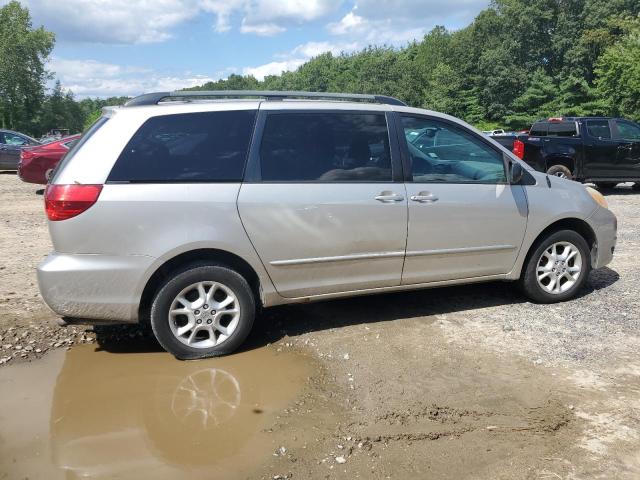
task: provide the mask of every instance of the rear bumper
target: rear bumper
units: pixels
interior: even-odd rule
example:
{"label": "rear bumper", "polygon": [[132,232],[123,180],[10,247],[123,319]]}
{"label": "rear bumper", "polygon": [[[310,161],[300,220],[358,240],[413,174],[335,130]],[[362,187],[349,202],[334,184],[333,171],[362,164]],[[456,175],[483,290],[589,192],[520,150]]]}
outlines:
{"label": "rear bumper", "polygon": [[617,218],[610,210],[599,207],[594,212],[587,220],[596,235],[597,244],[597,248],[594,253],[592,260],[592,268],[600,268],[608,264],[612,261],[617,239]]}
{"label": "rear bumper", "polygon": [[139,286],[141,280],[154,261],[153,257],[138,255],[115,256],[82,254],[64,254],[53,252],[38,266],[37,273],[39,288],[44,301],[57,314],[63,316],[96,321],[137,322],[140,297]]}

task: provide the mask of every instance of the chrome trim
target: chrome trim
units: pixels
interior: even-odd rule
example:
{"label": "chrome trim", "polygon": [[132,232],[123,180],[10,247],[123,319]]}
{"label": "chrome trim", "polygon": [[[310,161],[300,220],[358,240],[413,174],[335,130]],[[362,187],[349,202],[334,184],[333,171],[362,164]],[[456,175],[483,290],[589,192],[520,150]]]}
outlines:
{"label": "chrome trim", "polygon": [[433,250],[411,251],[406,252],[407,257],[436,255],[445,255],[463,253],[490,252],[494,251],[511,250],[518,247],[511,245],[496,245],[494,246],[466,247],[462,248],[442,249]]}
{"label": "chrome trim", "polygon": [[386,258],[401,257],[405,255],[405,251],[394,251],[392,252],[381,252],[362,254],[355,254],[339,256],[323,257],[319,257],[299,259],[281,260],[271,261],[270,264],[274,266],[291,266],[298,265],[322,263],[346,261],[371,259]]}

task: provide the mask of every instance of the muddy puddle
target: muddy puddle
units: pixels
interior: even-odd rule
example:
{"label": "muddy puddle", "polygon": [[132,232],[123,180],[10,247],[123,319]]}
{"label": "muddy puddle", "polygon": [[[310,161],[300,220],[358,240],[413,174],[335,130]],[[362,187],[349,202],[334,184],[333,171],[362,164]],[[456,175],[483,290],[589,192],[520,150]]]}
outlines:
{"label": "muddy puddle", "polygon": [[87,345],[53,353],[37,363],[12,366],[0,370],[0,478],[56,479],[97,478],[141,479],[222,478],[245,478],[258,471],[263,463],[270,461],[280,439],[267,432],[282,410],[300,395],[313,369],[309,359],[292,353],[278,353],[266,347],[222,358],[181,363],[165,353],[108,353]]}

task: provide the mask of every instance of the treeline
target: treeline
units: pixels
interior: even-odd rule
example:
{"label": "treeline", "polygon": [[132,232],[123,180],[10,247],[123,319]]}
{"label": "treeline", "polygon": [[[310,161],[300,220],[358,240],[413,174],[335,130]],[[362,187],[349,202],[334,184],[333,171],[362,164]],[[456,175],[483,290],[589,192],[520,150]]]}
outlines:
{"label": "treeline", "polygon": [[494,0],[489,8],[482,11],[468,27],[452,32],[442,27],[435,28],[420,41],[399,49],[388,47],[370,47],[358,52],[335,55],[325,53],[309,61],[295,71],[267,77],[261,82],[250,76],[231,75],[228,79],[208,83],[195,89],[249,89],[294,90],[378,93],[398,97],[411,105],[449,113],[481,127],[505,126],[511,128],[527,127],[538,118],[560,115],[611,115],[640,120],[640,0]]}
{"label": "treeline", "polygon": [[[335,55],[325,53],[305,63],[295,71],[269,76],[260,81],[251,76],[232,75],[226,79],[208,83],[195,89],[252,89],[324,91],[385,94],[400,98],[409,104],[452,114],[482,128],[501,126],[511,128],[527,127],[538,118],[563,115],[611,115],[640,120],[640,0],[494,0],[468,27],[455,31],[436,27],[422,39],[400,48],[382,46],[370,47],[358,52]],[[124,104],[125,97],[76,100],[71,92],[65,92],[59,83],[47,94],[44,85],[54,77],[43,67],[54,45],[54,35],[43,28],[33,29],[27,8],[13,1],[0,8],[0,126],[40,135],[53,128],[67,128],[78,132],[98,116],[102,106]]]}
{"label": "treeline", "polygon": [[53,77],[52,73],[46,71],[45,64],[53,48],[55,38],[53,33],[47,31],[42,27],[34,29],[31,20],[28,9],[23,7],[15,0],[0,8],[0,127],[16,130],[38,137],[55,128],[68,128],[73,133],[81,131],[98,116],[102,107],[106,105],[117,105],[126,102],[127,97],[116,97],[105,99],[84,99],[78,102],[70,91],[65,92],[58,81],[48,93],[45,86]]}

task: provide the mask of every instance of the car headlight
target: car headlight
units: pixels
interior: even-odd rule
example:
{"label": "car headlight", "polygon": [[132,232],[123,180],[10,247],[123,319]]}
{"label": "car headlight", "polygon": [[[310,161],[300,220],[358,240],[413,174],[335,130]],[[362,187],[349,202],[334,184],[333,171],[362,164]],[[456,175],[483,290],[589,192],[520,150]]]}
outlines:
{"label": "car headlight", "polygon": [[604,196],[599,192],[595,189],[591,187],[586,187],[586,189],[589,194],[596,203],[602,207],[608,209],[608,204]]}

